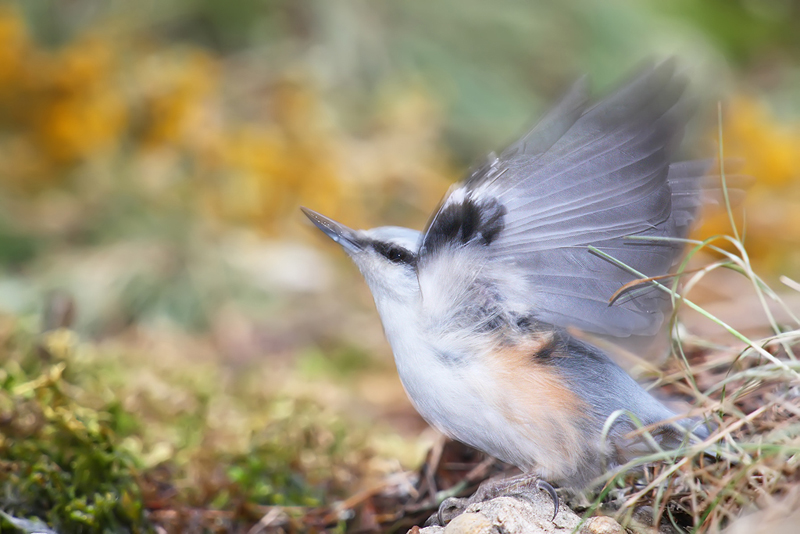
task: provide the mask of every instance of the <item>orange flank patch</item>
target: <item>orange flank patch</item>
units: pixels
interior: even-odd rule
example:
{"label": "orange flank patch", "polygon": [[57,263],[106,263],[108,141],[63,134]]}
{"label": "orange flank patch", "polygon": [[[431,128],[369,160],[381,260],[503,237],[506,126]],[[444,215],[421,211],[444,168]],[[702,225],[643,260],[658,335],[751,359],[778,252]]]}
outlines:
{"label": "orange flank patch", "polygon": [[[555,478],[565,475],[574,467],[585,447],[585,437],[581,430],[580,420],[589,416],[589,408],[585,402],[568,388],[553,367],[536,361],[536,354],[543,350],[552,350],[553,334],[539,334],[513,346],[503,346],[491,353],[486,363],[500,388],[496,388],[493,400],[496,407],[510,423],[515,424],[535,448],[535,464]],[[569,357],[557,350],[549,357]]]}

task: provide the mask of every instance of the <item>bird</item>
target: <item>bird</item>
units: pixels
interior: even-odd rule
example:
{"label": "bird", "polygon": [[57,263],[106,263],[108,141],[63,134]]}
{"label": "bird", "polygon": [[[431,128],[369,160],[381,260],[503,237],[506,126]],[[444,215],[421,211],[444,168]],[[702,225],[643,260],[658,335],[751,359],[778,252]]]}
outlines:
{"label": "bird", "polygon": [[676,156],[693,106],[685,95],[687,83],[673,59],[645,66],[607,96],[591,104],[587,79],[581,77],[531,131],[498,155],[492,154],[449,190],[422,232],[392,225],[357,231],[310,209],[301,208],[314,225],[343,248],[361,272],[372,294],[403,385],[414,407],[427,422],[447,436],[482,451],[540,479],[549,492],[553,485],[581,489],[610,469],[650,450],[644,440],[630,436],[645,425],[658,447],[675,449],[688,438],[707,438],[708,428],[676,413],[642,387],[597,344],[577,332],[616,340],[652,336],[660,331],[670,307],[670,295],[654,281],[635,286],[610,303],[617,290],[642,277],[662,277],[671,273],[682,255],[681,238],[685,238],[703,202],[703,178],[708,174],[709,160],[679,161]]}

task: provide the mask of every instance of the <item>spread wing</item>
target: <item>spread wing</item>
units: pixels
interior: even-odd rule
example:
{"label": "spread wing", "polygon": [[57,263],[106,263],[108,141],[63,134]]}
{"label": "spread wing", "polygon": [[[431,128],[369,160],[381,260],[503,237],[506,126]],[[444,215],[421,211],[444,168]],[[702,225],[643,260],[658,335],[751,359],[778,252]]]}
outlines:
{"label": "spread wing", "polygon": [[653,287],[636,290],[609,306],[609,297],[636,276],[589,250],[590,244],[648,276],[666,275],[681,253],[681,247],[662,241],[633,240],[627,236],[684,237],[700,203],[700,180],[706,173],[708,162],[672,163],[673,154],[682,137],[687,113],[686,100],[681,98],[685,84],[670,61],[641,71],[632,81],[594,106],[589,108],[585,81],[578,81],[562,101],[531,131],[499,157],[491,158],[448,194],[426,229],[420,249],[419,279],[423,292],[442,291],[442,276],[449,276],[449,298],[470,298],[489,293],[514,313],[559,326],[575,326],[594,333],[622,337],[655,333],[662,323],[668,299],[665,293]]}

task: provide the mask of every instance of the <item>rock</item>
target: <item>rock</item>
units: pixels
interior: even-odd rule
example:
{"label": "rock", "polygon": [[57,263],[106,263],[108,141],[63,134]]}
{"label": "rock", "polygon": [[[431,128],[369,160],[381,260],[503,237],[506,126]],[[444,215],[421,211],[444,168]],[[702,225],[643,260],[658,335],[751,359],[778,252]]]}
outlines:
{"label": "rock", "polygon": [[624,534],[625,530],[623,528],[617,521],[610,517],[602,516],[589,518],[580,530],[580,534]]}
{"label": "rock", "polygon": [[444,529],[444,534],[492,534],[493,524],[489,518],[480,513],[463,513],[452,520]]}
{"label": "rock", "polygon": [[419,534],[439,534],[443,532],[447,534],[569,534],[574,532],[580,522],[580,518],[567,507],[562,506],[557,517],[553,520],[553,503],[548,495],[542,494],[529,498],[501,497],[469,505],[463,514],[456,517],[445,527],[426,527],[418,530]]}

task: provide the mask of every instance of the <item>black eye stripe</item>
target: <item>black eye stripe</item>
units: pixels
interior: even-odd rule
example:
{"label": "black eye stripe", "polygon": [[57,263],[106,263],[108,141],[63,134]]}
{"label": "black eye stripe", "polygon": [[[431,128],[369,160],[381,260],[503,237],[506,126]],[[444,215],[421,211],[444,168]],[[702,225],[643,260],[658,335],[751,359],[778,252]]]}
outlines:
{"label": "black eye stripe", "polygon": [[372,243],[372,247],[375,251],[383,256],[393,263],[413,265],[416,261],[416,257],[413,253],[401,246],[376,241]]}

